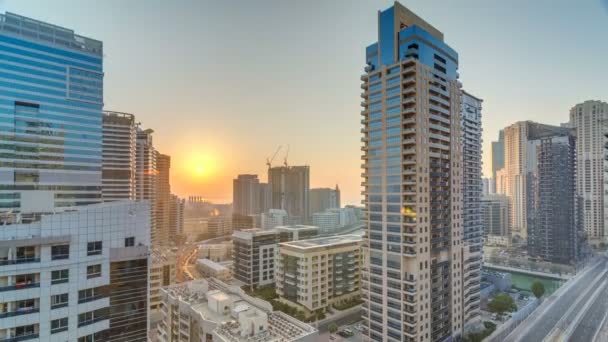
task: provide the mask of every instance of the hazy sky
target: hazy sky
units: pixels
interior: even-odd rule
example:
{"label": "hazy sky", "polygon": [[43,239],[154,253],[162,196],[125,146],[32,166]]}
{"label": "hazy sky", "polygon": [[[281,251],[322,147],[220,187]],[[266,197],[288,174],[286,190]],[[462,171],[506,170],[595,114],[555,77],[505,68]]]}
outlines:
{"label": "hazy sky", "polygon": [[[358,203],[360,199],[360,101],[360,76],[364,68],[364,47],[377,40],[377,11],[392,6],[392,1],[244,1],[219,1],[39,0],[0,0],[0,10],[13,12],[73,29],[76,33],[104,41],[105,109],[134,113],[144,127],[155,129],[155,144],[160,151],[172,156],[172,191],[180,195],[202,195],[216,201],[231,202],[233,177],[240,173],[256,173],[266,180],[265,159],[280,145],[290,144],[289,164],[310,164],[312,187],[340,185],[345,203]],[[484,167],[486,174],[490,166],[489,146],[499,129],[513,122],[526,119],[555,124],[567,121],[569,108],[586,99],[608,100],[608,0],[520,0],[508,1],[470,0],[403,0],[404,4],[444,33],[446,42],[459,52],[461,80],[466,90],[483,99]],[[283,162],[282,152],[274,163]]]}

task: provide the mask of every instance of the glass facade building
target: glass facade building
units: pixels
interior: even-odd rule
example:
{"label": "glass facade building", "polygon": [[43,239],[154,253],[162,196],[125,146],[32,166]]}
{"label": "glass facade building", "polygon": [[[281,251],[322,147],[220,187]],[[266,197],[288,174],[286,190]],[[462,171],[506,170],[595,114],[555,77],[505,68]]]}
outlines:
{"label": "glass facade building", "polygon": [[103,83],[102,42],[76,35],[73,31],[10,13],[0,14],[0,209],[24,212],[47,212],[55,209],[99,202],[101,198],[101,178]]}

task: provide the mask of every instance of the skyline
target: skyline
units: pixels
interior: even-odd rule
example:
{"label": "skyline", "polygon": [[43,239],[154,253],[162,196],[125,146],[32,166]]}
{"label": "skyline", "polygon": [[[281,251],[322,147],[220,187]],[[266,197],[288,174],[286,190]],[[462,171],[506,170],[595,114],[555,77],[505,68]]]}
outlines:
{"label": "skyline", "polygon": [[[155,143],[161,153],[172,156],[172,191],[182,196],[201,195],[215,201],[231,202],[232,180],[239,174],[254,173],[266,180],[265,160],[280,145],[290,145],[290,165],[311,165],[311,187],[332,187],[339,183],[346,204],[360,204],[360,137],[360,78],[364,64],[362,48],[374,41],[376,17],[368,14],[391,7],[392,2],[370,3],[333,2],[329,4],[311,2],[283,6],[280,2],[266,1],[263,5],[182,1],[178,4],[158,2],[153,7],[140,2],[124,3],[113,1],[85,5],[75,1],[60,1],[56,3],[2,1],[0,9],[63,26],[104,42],[105,109],[133,113],[144,128],[153,128]],[[590,46],[589,41],[600,41],[608,26],[606,1],[587,1],[592,6],[580,6],[563,1],[526,4],[528,11],[520,11],[520,6],[498,3],[483,7],[476,1],[432,7],[435,2],[408,1],[403,3],[444,32],[446,43],[458,47],[464,89],[484,100],[484,172],[489,175],[491,141],[497,139],[498,129],[528,117],[540,123],[557,124],[567,121],[570,107],[586,100],[607,100],[597,70],[601,70],[601,58],[594,58],[608,52],[607,46]],[[316,24],[305,31],[301,25],[291,25],[292,11]],[[282,163],[284,153],[280,152],[274,164]],[[186,152],[178,146],[194,146]],[[89,11],[98,14],[93,18],[86,15]],[[335,26],[348,28],[335,31]],[[479,49],[478,40],[486,47]],[[177,25],[156,25],[163,22]]]}

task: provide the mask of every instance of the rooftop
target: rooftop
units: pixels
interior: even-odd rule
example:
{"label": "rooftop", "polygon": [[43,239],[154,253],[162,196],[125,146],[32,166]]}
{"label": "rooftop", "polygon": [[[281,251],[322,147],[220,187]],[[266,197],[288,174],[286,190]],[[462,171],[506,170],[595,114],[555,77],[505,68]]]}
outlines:
{"label": "rooftop", "polygon": [[362,243],[362,237],[355,235],[339,235],[335,236],[318,238],[313,239],[301,240],[290,242],[281,243],[280,246],[286,246],[301,249],[309,249],[323,247],[338,246],[347,244],[358,243]]}
{"label": "rooftop", "polygon": [[308,225],[290,225],[286,226],[276,226],[274,229],[278,230],[289,231],[310,230],[318,230],[319,228],[318,226]]}
{"label": "rooftop", "polygon": [[65,28],[30,18],[9,12],[0,15],[0,31],[13,35],[23,37],[32,40],[36,40],[47,44],[60,45],[61,47],[97,55],[101,57],[103,54],[103,45],[101,41],[96,40],[75,34],[73,30]]}
{"label": "rooftop", "polygon": [[204,258],[206,259],[199,259],[197,260],[197,264],[202,265],[204,265],[217,272],[222,272],[228,270],[228,268],[218,263],[211,260]]}

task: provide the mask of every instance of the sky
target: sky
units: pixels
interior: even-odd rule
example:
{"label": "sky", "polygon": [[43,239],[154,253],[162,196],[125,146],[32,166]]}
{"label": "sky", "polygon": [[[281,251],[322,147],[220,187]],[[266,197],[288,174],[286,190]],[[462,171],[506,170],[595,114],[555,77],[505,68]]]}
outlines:
{"label": "sky", "polygon": [[[377,11],[391,7],[392,1],[335,0],[319,1],[260,0],[256,1],[66,0],[0,0],[0,12],[9,11],[72,29],[78,34],[101,40],[104,44],[104,109],[133,113],[142,126],[155,130],[154,142],[159,152],[172,156],[171,179],[172,191],[180,196],[199,195],[217,202],[232,202],[232,180],[237,174],[254,173],[266,181],[266,160],[280,145],[284,147],[272,164],[282,164],[289,144],[288,164],[311,166],[311,187],[341,187],[344,204],[359,204],[361,187],[360,76],[363,72],[365,47],[377,40]],[[608,43],[608,0],[512,0],[405,0],[401,2],[444,33],[445,41],[459,53],[459,70],[464,89],[483,99],[484,173],[490,175],[490,141],[496,140],[498,130],[521,119],[553,124],[567,122],[570,107],[585,100],[608,100]]]}

